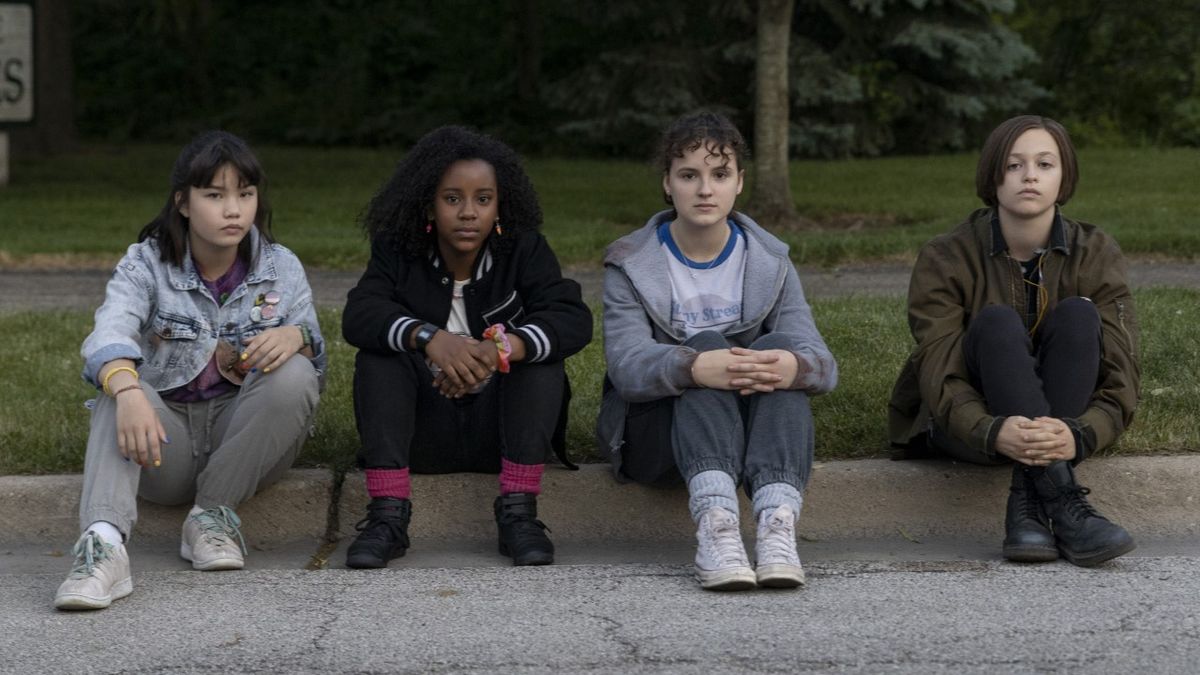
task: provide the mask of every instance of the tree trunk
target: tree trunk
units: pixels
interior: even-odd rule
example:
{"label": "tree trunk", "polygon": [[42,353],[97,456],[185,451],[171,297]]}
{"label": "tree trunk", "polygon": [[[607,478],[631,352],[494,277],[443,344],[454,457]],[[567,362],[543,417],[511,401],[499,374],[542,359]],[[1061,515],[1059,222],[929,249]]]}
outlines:
{"label": "tree trunk", "polygon": [[70,3],[59,0],[39,0],[35,3],[34,106],[35,119],[31,126],[11,129],[12,155],[43,155],[67,152],[76,149],[77,139],[74,120],[73,69],[71,50]]}
{"label": "tree trunk", "polygon": [[788,159],[789,103],[788,67],[789,41],[795,0],[759,0],[757,17],[756,52],[755,159],[756,174],[750,212],[758,221],[772,224],[789,223],[795,220],[796,214],[790,191]]}

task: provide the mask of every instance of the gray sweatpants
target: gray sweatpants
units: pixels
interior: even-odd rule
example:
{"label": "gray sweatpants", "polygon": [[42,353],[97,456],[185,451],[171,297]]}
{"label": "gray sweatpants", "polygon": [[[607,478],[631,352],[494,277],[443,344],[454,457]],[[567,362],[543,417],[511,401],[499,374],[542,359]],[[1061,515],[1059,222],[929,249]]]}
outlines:
{"label": "gray sweatpants", "polygon": [[[802,492],[810,477],[815,447],[813,420],[808,394],[798,390],[778,390],[772,393],[743,396],[734,391],[690,387],[679,396],[629,405],[622,462],[622,472],[634,481],[646,484],[657,484],[677,481],[680,474],[687,483],[696,475],[707,471],[720,471],[745,484],[752,494],[767,484],[784,483]],[[701,352],[727,348],[731,346],[723,336],[713,331],[702,331],[683,343]],[[791,347],[788,338],[777,334],[766,334],[758,338],[750,347],[761,350]]]}
{"label": "gray sweatpants", "polygon": [[204,509],[222,506],[234,508],[261,489],[281,478],[299,454],[315,414],[319,395],[317,373],[308,359],[296,355],[271,374],[250,373],[239,391],[201,402],[183,403],[165,401],[147,386],[143,390],[158,415],[170,442],[161,446],[162,461],[159,467],[142,467],[121,457],[116,438],[116,401],[107,395],[98,397],[91,419],[80,508],[81,531],[97,520],[111,522],[128,539],[137,518],[136,497],[167,506],[193,502]]}

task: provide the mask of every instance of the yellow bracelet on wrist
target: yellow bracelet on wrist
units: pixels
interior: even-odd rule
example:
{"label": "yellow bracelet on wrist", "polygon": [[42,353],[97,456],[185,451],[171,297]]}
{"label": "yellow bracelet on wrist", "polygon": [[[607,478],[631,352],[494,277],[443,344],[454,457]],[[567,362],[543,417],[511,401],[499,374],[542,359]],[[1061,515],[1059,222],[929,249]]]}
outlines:
{"label": "yellow bracelet on wrist", "polygon": [[126,371],[132,374],[136,379],[140,380],[140,377],[136,369],[128,366],[122,366],[111,369],[103,378],[102,389],[106,395],[112,395],[112,394],[109,388],[109,382],[113,375],[122,371]]}

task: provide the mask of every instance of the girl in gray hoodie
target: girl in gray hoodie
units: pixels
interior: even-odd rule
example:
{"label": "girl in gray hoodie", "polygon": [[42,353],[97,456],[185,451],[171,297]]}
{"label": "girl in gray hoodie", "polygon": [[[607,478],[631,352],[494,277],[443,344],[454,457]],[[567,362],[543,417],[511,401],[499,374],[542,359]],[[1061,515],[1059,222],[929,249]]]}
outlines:
{"label": "girl in gray hoodie", "polygon": [[[837,381],[837,366],[815,325],[786,245],[732,207],[743,186],[746,143],[734,125],[722,115],[704,112],[679,118],[664,132],[658,154],[665,200],[672,208],[653,215],[644,227],[614,242],[605,253],[604,332],[608,371],[597,431],[601,446],[611,457],[617,478],[647,484],[668,484],[683,479],[688,486],[690,511],[697,526],[696,574],[704,589],[739,590],[761,586],[794,587],[804,584],[804,575],[796,549],[795,528],[812,463],[814,438],[809,396],[832,391]],[[757,526],[756,567],[751,567],[740,533],[736,487],[741,482],[751,496]]]}

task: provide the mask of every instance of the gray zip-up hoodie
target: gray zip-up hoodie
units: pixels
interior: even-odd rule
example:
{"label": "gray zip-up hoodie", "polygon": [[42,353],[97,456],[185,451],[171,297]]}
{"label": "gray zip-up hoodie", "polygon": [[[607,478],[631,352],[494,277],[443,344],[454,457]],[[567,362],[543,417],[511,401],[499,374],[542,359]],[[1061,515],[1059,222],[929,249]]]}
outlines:
{"label": "gray zip-up hoodie", "polygon": [[[604,307],[604,331],[607,374],[614,387],[604,395],[597,424],[597,435],[602,451],[611,455],[615,465],[619,460],[624,428],[626,404],[680,395],[686,388],[695,387],[690,370],[698,352],[681,344],[687,337],[680,331],[673,329],[670,321],[671,286],[656,227],[673,213],[665,210],[652,216],[645,226],[611,244],[605,254]],[[813,395],[833,390],[837,382],[837,365],[815,325],[787,246],[743,214],[734,211],[730,217],[747,234],[742,320],[724,333],[731,344],[747,347],[763,334],[780,333],[791,337],[791,350],[811,369],[796,385]]]}

